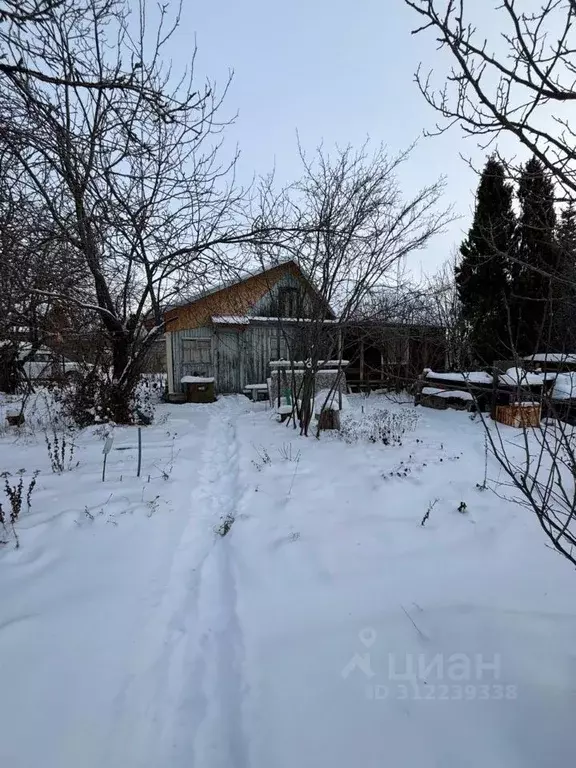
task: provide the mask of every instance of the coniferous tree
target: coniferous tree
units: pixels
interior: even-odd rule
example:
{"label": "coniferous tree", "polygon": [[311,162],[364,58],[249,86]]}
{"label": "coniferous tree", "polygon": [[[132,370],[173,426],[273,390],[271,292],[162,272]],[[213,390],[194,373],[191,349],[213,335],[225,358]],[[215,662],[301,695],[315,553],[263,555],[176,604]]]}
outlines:
{"label": "coniferous tree", "polygon": [[553,293],[556,299],[557,305],[554,318],[554,338],[555,344],[561,351],[576,352],[576,208],[572,200],[567,207],[562,211],[558,228],[557,240],[559,249],[558,264],[558,279],[555,284]]}
{"label": "coniferous tree", "polygon": [[512,266],[511,311],[515,334],[515,351],[520,355],[527,355],[548,350],[556,347],[554,336],[554,315],[558,305],[556,292],[559,261],[559,250],[556,238],[556,215],[554,205],[554,187],[538,158],[532,158],[525,165],[519,182],[518,197],[521,207],[518,231],[518,261]]}
{"label": "coniferous tree", "polygon": [[469,327],[471,352],[476,361],[484,365],[491,365],[494,360],[510,357],[510,339],[508,315],[508,257],[514,251],[516,221],[512,205],[513,193],[511,185],[507,183],[504,166],[494,158],[490,158],[482,174],[477,194],[475,214],[472,226],[460,249],[461,259],[456,269],[456,281],[464,318]]}

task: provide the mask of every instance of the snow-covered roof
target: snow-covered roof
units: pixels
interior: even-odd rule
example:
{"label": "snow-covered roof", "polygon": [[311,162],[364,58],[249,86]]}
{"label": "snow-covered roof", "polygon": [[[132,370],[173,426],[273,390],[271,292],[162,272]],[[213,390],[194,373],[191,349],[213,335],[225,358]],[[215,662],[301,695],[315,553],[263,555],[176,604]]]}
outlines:
{"label": "snow-covered roof", "polygon": [[188,383],[207,384],[212,383],[215,381],[214,377],[189,376],[188,376],[181,377],[181,383]]}
{"label": "snow-covered roof", "polygon": [[305,267],[293,258],[289,258],[269,263],[266,265],[254,265],[254,267],[246,269],[233,269],[229,278],[224,280],[212,286],[206,287],[201,290],[191,294],[187,297],[166,306],[163,310],[165,313],[192,304],[205,297],[242,283],[251,278],[263,275],[275,269],[292,264],[305,279],[309,284],[311,288],[318,296],[326,306],[327,312],[334,316],[333,311],[326,301],[318,291],[315,285],[311,275],[307,274]]}
{"label": "snow-covered roof", "polygon": [[546,377],[545,374],[539,373],[531,373],[521,368],[509,368],[505,374],[499,376],[499,382],[502,384],[524,386],[533,386],[542,385]]}
{"label": "snow-covered roof", "polygon": [[312,318],[299,318],[271,316],[258,316],[236,315],[228,316],[212,316],[211,321],[215,324],[247,325],[253,322],[268,323],[308,323],[312,322],[333,323],[340,322],[336,319],[328,319],[320,320]]}
{"label": "snow-covered roof", "polygon": [[[288,367],[298,369],[305,369],[309,367],[306,361],[292,361],[285,359],[281,359],[277,360],[271,360],[269,364],[271,368],[281,368]],[[318,366],[324,368],[333,368],[344,367],[350,364],[348,360],[331,360],[325,361],[321,360],[316,362]]]}
{"label": "snow-covered roof", "polygon": [[246,325],[250,323],[250,318],[246,316],[211,316],[212,323],[219,324]]}
{"label": "snow-covered roof", "polygon": [[548,352],[546,353],[539,353],[527,356],[521,359],[536,362],[553,362],[560,363],[564,362],[576,364],[576,353],[556,353]]}
{"label": "snow-covered roof", "polygon": [[307,318],[303,317],[299,318],[294,317],[280,317],[250,316],[249,318],[250,322],[267,322],[300,323],[321,322],[325,324],[336,323],[341,322],[336,318],[326,318],[322,320],[315,318]]}
{"label": "snow-covered roof", "polygon": [[553,399],[562,400],[576,399],[576,372],[571,372],[569,373],[561,373],[556,375],[555,381],[551,395]]}
{"label": "snow-covered roof", "polygon": [[422,390],[422,394],[427,395],[432,395],[444,398],[455,398],[463,400],[472,401],[473,397],[470,392],[458,390],[446,390],[430,387],[424,387]]}
{"label": "snow-covered roof", "polygon": [[431,370],[426,370],[426,378],[455,382],[462,382],[476,384],[491,384],[494,378],[489,374],[483,371],[461,372],[451,372],[443,373],[435,372]]}

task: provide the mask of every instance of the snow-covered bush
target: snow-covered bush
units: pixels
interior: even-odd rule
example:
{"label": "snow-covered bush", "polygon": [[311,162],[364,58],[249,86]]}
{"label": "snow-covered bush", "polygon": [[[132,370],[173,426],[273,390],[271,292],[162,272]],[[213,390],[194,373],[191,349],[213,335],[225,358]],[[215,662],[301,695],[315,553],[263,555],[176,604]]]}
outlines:
{"label": "snow-covered bush", "polygon": [[131,405],[133,415],[132,416],[134,422],[138,424],[149,424],[153,422],[155,403],[160,400],[161,391],[156,388],[153,381],[148,378],[143,377],[138,384],[134,392]]}
{"label": "snow-covered bush", "polygon": [[105,376],[102,370],[96,366],[88,366],[75,372],[67,378],[64,384],[54,390],[54,398],[59,405],[64,419],[78,427],[82,428],[107,421],[106,394],[106,383]]}
{"label": "snow-covered bush", "polygon": [[[80,428],[111,422],[114,408],[115,385],[110,380],[107,371],[97,366],[87,366],[69,376],[64,384],[54,390],[54,398],[58,403],[66,422]],[[149,424],[154,420],[154,404],[161,399],[163,383],[159,378],[142,377],[136,386],[130,404],[130,419],[132,423]]]}
{"label": "snow-covered bush", "polygon": [[167,375],[163,373],[153,373],[151,374],[143,374],[141,380],[147,387],[150,392],[151,399],[154,404],[165,401],[167,389]]}
{"label": "snow-covered bush", "polygon": [[394,412],[384,409],[375,409],[363,414],[354,416],[346,415],[342,420],[340,432],[341,437],[348,443],[354,443],[362,441],[367,441],[373,443],[381,443],[388,446],[401,445],[404,434],[414,430],[418,420],[418,415],[412,408]]}

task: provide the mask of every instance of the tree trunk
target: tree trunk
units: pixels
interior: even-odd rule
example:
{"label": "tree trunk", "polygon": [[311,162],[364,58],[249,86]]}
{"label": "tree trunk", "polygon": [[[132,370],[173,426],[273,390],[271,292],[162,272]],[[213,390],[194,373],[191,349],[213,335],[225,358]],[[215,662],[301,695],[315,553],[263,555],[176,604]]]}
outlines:
{"label": "tree trunk", "polygon": [[311,370],[305,370],[303,377],[301,392],[302,400],[300,414],[300,419],[301,435],[308,436],[309,427],[313,416],[313,404],[315,384],[315,372]]}
{"label": "tree trunk", "polygon": [[0,348],[0,391],[9,394],[16,394],[20,380],[20,375],[18,361],[18,351],[17,346],[10,343]]}
{"label": "tree trunk", "polygon": [[127,334],[117,334],[111,339],[112,355],[112,381],[107,390],[106,407],[112,421],[119,424],[130,424],[133,420],[132,407],[132,399],[138,379],[138,374],[134,367],[132,354],[133,346]]}

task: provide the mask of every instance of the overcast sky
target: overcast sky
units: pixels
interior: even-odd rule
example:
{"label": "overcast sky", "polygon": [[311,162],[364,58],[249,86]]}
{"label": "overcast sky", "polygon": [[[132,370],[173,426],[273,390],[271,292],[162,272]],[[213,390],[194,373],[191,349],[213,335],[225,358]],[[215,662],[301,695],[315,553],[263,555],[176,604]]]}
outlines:
{"label": "overcast sky", "polygon": [[[392,153],[402,149],[421,136],[424,128],[433,129],[438,115],[423,101],[412,78],[420,60],[444,73],[447,61],[436,52],[431,36],[410,36],[410,30],[418,21],[401,0],[294,0],[282,3],[271,0],[216,0],[200,3],[193,0],[184,0],[182,26],[170,47],[177,67],[184,65],[197,38],[198,49],[197,71],[223,83],[230,68],[236,73],[226,102],[230,115],[238,111],[237,123],[227,131],[228,142],[241,148],[240,177],[244,181],[275,166],[280,182],[291,180],[297,175],[296,130],[305,149],[313,150],[322,140],[327,148],[337,143],[359,145],[369,136],[375,143],[384,142]],[[464,141],[458,129],[437,138],[421,138],[411,160],[402,172],[401,183],[407,193],[446,174],[447,178],[446,203],[453,203],[461,219],[409,262],[414,272],[432,273],[450,254],[470,224],[476,176],[459,156],[461,152],[481,160],[483,156],[470,139]]]}

